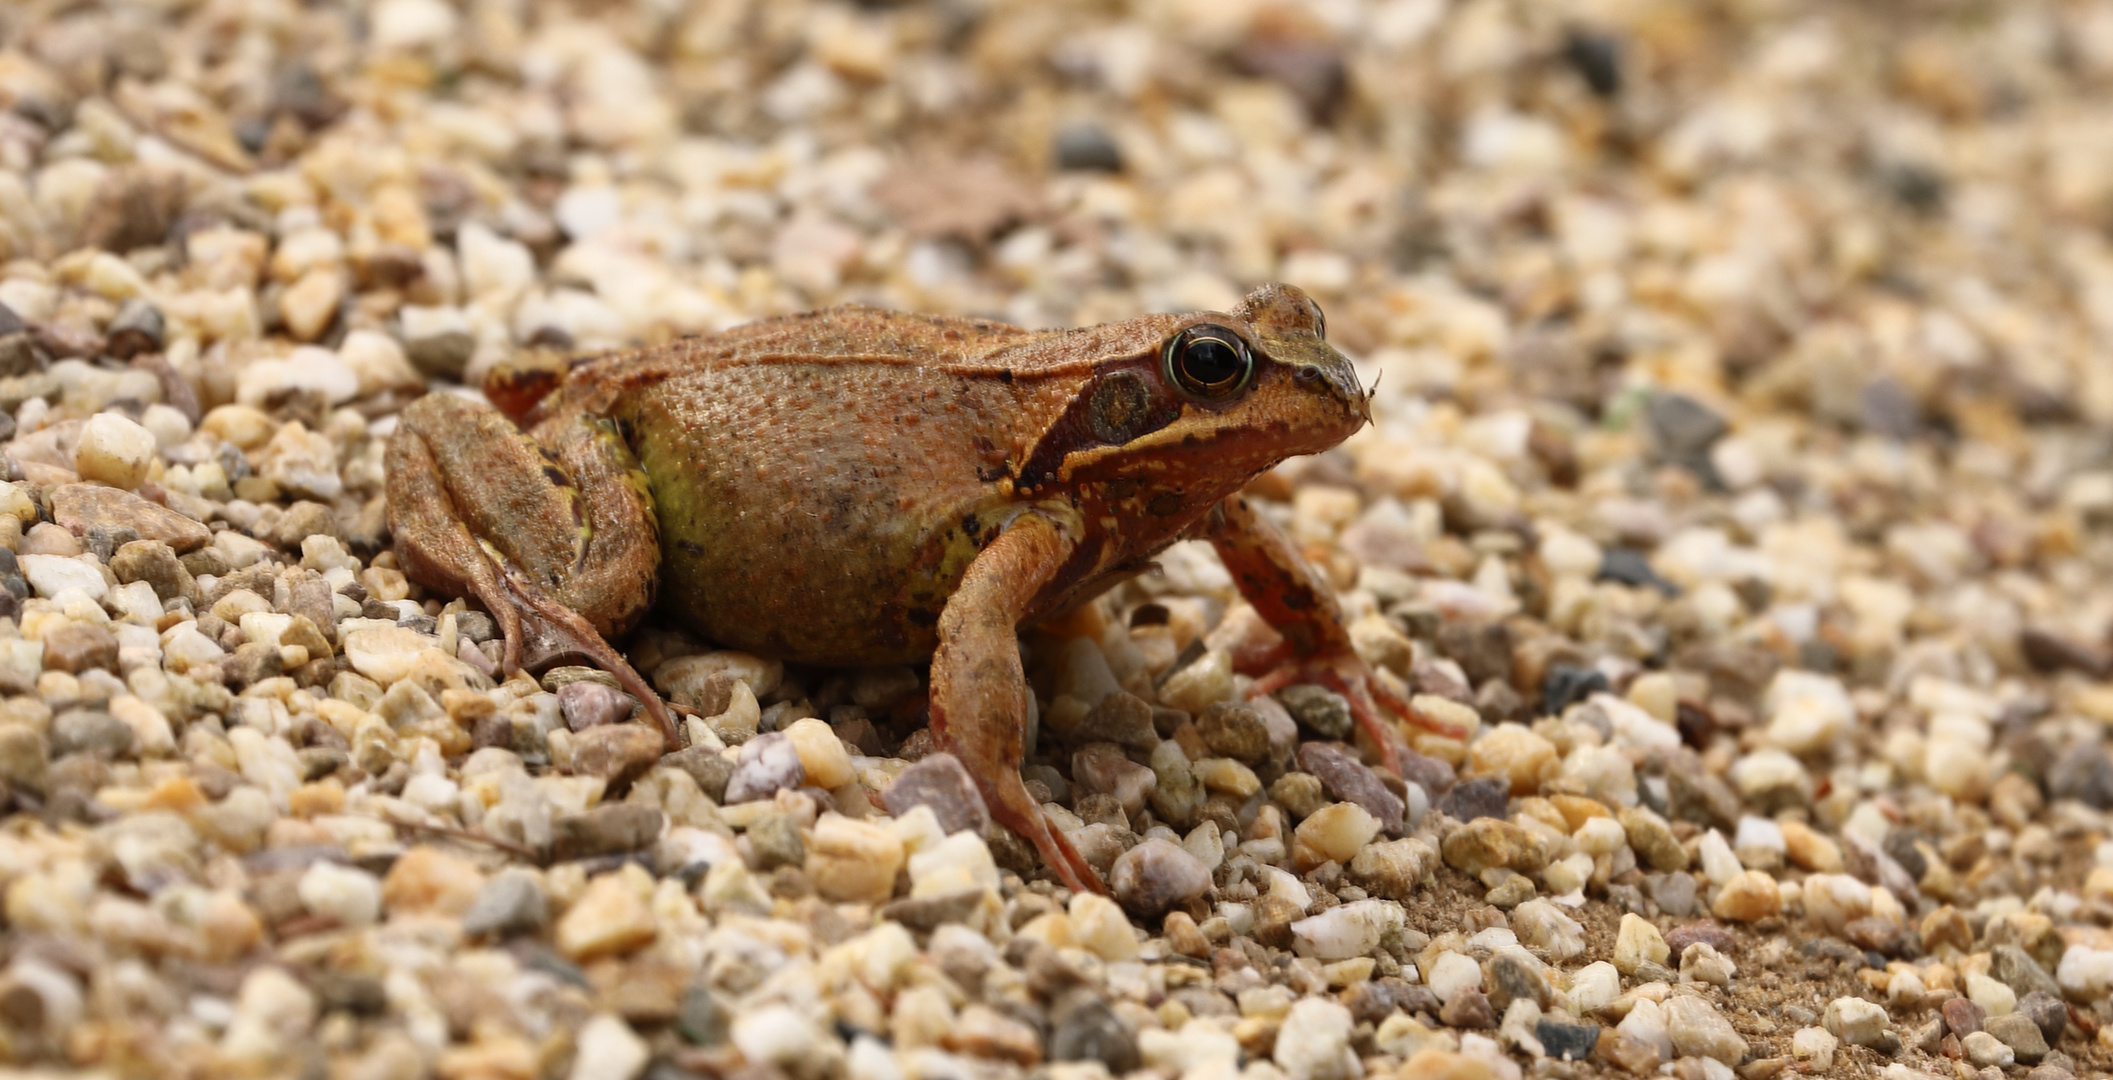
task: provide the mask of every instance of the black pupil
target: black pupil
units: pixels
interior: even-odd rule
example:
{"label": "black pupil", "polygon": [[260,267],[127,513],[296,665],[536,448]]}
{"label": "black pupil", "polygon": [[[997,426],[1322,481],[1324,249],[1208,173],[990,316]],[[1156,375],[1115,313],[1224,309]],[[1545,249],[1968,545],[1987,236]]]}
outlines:
{"label": "black pupil", "polygon": [[1205,387],[1216,387],[1237,379],[1242,374],[1242,362],[1238,351],[1231,344],[1215,338],[1201,337],[1190,340],[1183,354],[1183,363],[1190,377]]}

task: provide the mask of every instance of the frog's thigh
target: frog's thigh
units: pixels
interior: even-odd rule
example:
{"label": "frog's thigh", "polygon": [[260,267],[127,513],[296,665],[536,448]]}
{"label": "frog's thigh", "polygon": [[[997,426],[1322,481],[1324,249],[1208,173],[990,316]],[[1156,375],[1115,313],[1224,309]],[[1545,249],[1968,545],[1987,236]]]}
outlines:
{"label": "frog's thigh", "polygon": [[1205,523],[1206,534],[1242,594],[1269,624],[1283,634],[1298,656],[1313,656],[1350,649],[1336,596],[1284,532],[1262,517],[1240,496],[1233,494],[1212,509]]}
{"label": "frog's thigh", "polygon": [[1017,625],[1032,599],[1059,571],[1075,546],[1050,521],[1029,513],[1012,524],[973,560],[941,614],[931,680],[931,727],[941,746],[961,759],[975,777],[996,818],[1034,843],[1046,863],[1073,889],[1103,892],[1097,875],[1060,832],[1050,827],[1021,780],[1027,689],[1017,641]]}
{"label": "frog's thigh", "polygon": [[411,576],[435,588],[474,592],[495,613],[506,604],[493,552],[559,602],[581,614],[603,635],[624,627],[649,605],[657,544],[634,464],[604,422],[573,420],[540,432],[554,443],[545,448],[487,405],[452,395],[434,394],[415,401],[403,414],[386,459],[389,517],[398,550]]}
{"label": "frog's thigh", "polygon": [[554,592],[563,603],[585,616],[606,636],[624,632],[652,607],[659,562],[658,528],[647,480],[637,460],[610,420],[597,417],[577,417],[537,427],[536,432],[554,452],[562,474],[568,475],[586,524],[583,552]]}

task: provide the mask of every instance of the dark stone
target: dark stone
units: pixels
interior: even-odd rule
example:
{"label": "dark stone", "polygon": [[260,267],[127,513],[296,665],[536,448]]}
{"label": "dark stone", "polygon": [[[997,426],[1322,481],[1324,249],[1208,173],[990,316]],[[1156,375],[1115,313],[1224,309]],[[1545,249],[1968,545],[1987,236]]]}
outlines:
{"label": "dark stone", "polygon": [[1495,1027],[1496,1017],[1490,1001],[1481,990],[1470,987],[1457,991],[1452,998],[1444,1003],[1439,1014],[1440,1021],[1454,1028],[1485,1029]]}
{"label": "dark stone", "polygon": [[572,770],[575,774],[602,777],[612,790],[622,790],[660,761],[666,741],[658,728],[642,724],[614,724],[587,729],[576,736]]}
{"label": "dark stone", "polygon": [[1142,699],[1126,692],[1118,691],[1108,695],[1092,708],[1065,737],[1075,744],[1094,742],[1109,742],[1129,750],[1148,752],[1156,747],[1161,740],[1153,724],[1153,707]]}
{"label": "dark stone", "polygon": [[1498,620],[1484,623],[1446,623],[1437,632],[1436,645],[1442,654],[1458,663],[1471,682],[1478,684],[1494,679],[1510,680],[1513,662],[1511,634],[1507,625]]}
{"label": "dark stone", "polygon": [[2049,1053],[2050,1047],[2037,1021],[2020,1012],[1987,1018],[1982,1028],[2012,1049],[2018,1062],[2027,1065],[2036,1064]]}
{"label": "dark stone", "polygon": [[300,749],[296,753],[302,767],[303,782],[316,781],[335,773],[350,763],[350,755],[345,749],[327,746],[313,746]]}
{"label": "dark stone", "polygon": [[966,923],[982,905],[986,892],[978,887],[939,895],[907,898],[893,901],[883,907],[879,914],[882,919],[899,923],[915,932],[928,933],[947,923]]}
{"label": "dark stone", "polygon": [[1485,682],[1462,703],[1470,705],[1490,724],[1509,722],[1528,724],[1537,717],[1537,710],[1508,681],[1490,680]]}
{"label": "dark stone", "polygon": [[105,712],[90,710],[73,710],[61,714],[52,721],[50,729],[51,753],[56,758],[75,753],[85,753],[106,759],[120,756],[130,749],[135,735],[130,726]]}
{"label": "dark stone", "polygon": [[1622,87],[1621,42],[1612,35],[1594,30],[1580,28],[1571,30],[1566,36],[1563,53],[1565,61],[1576,71],[1593,93],[1602,98],[1617,97]]}
{"label": "dark stone", "polygon": [[2075,799],[2099,810],[2113,809],[2113,756],[2103,742],[2093,739],[2083,739],[2074,744],[2058,758],[2047,774],[2048,796],[2053,799]]}
{"label": "dark stone", "polygon": [[140,353],[161,352],[165,328],[162,313],[153,304],[136,297],[126,301],[120,308],[106,332],[105,352],[112,357],[127,360]]}
{"label": "dark stone", "polygon": [[491,935],[501,937],[538,932],[549,920],[549,901],[536,874],[521,868],[510,868],[495,875],[486,882],[462,919],[464,933],[473,936]]}
{"label": "dark stone", "polygon": [[456,614],[458,634],[474,643],[481,643],[499,638],[499,632],[496,622],[489,614],[479,611],[463,611]]}
{"label": "dark stone", "polygon": [[[1849,921],[1843,928],[1842,936],[1857,947],[1885,956],[1897,951],[1901,937],[1900,927],[1890,919],[1874,916],[1867,916]],[[1882,967],[1882,963],[1873,966]]]}
{"label": "dark stone", "polygon": [[1901,440],[1912,438],[1924,428],[1924,418],[1920,405],[1901,383],[1889,375],[1881,375],[1865,385],[1859,396],[1858,409],[1860,423],[1866,430],[1879,435]]}
{"label": "dark stone", "polygon": [[899,817],[921,804],[932,809],[942,829],[949,833],[965,829],[987,837],[991,831],[989,811],[972,776],[958,759],[947,753],[931,753],[902,771],[881,798],[891,815]]}
{"label": "dark stone", "polygon": [[1399,991],[1407,988],[1398,978],[1383,978],[1354,983],[1342,991],[1339,1000],[1351,1011],[1354,1022],[1378,1025],[1399,1008],[1401,997]]}
{"label": "dark stone", "polygon": [[1300,767],[1317,777],[1330,794],[1337,800],[1354,803],[1373,815],[1388,832],[1400,830],[1406,809],[1404,802],[1384,785],[1376,774],[1349,751],[1337,744],[1308,742],[1300,746],[1297,756]]}
{"label": "dark stone", "polygon": [[630,716],[634,706],[632,699],[622,691],[591,679],[583,679],[562,685],[556,692],[562,712],[570,729],[576,732],[593,727],[621,722]]}
{"label": "dark stone", "polygon": [[1930,213],[1942,208],[1949,182],[1943,173],[1925,164],[1917,162],[1897,162],[1880,169],[1882,178],[1891,194],[1905,207],[1919,213]]}
{"label": "dark stone", "polygon": [[[1673,928],[1665,933],[1664,938],[1672,956],[1680,957],[1689,945],[1698,943],[1707,944],[1721,953],[1729,949],[1733,939],[1730,930],[1710,919],[1700,919]],[[1692,876],[1681,874],[1685,877],[1692,883]]]}
{"label": "dark stone", "polygon": [[1527,963],[1514,955],[1499,953],[1490,960],[1489,969],[1492,988],[1488,996],[1491,1009],[1499,1016],[1506,1011],[1515,999],[1528,999],[1545,1008],[1553,999],[1549,986]]}
{"label": "dark stone", "polygon": [[1061,1010],[1054,1013],[1054,1021],[1048,1043],[1050,1060],[1059,1061],[1100,1061],[1111,1074],[1122,1075],[1138,1068],[1141,1061],[1134,1032],[1105,1001],[1089,992],[1074,991],[1059,1002]]}
{"label": "dark stone", "polygon": [[1595,668],[1559,663],[1550,665],[1543,680],[1542,693],[1544,715],[1558,715],[1571,705],[1584,700],[1594,693],[1611,691],[1611,685],[1605,674]]}
{"label": "dark stone", "polygon": [[1113,173],[1122,171],[1124,163],[1121,151],[1110,133],[1100,124],[1088,121],[1069,124],[1059,130],[1054,139],[1053,153],[1060,170],[1096,171]]}
{"label": "dark stone", "polygon": [[1234,60],[1247,73],[1279,84],[1299,99],[1314,119],[1324,121],[1331,116],[1347,94],[1350,79],[1341,43],[1328,36],[1267,30],[1266,23],[1257,23],[1257,31],[1235,52]]}
{"label": "dark stone", "polygon": [[111,631],[99,625],[82,622],[67,622],[45,631],[44,637],[44,668],[75,674],[92,669],[113,669],[117,666],[118,648],[116,640]]}
{"label": "dark stone", "polygon": [[2045,971],[2035,959],[2018,946],[2010,944],[1999,944],[1991,949],[1990,974],[2013,989],[2021,998],[2034,992],[2040,992],[2058,1000],[2062,997],[2060,989],[2054,978]]}
{"label": "dark stone", "polygon": [[2047,673],[2075,670],[2100,679],[2113,675],[2113,654],[2039,627],[2028,627],[2020,632],[2019,642],[2022,655],[2036,670]]}
{"label": "dark stone", "polygon": [[1955,996],[1945,1000],[1939,1010],[1944,1022],[1951,1034],[1961,1039],[1968,1035],[1981,1030],[1986,1013],[1981,1006],[1964,996]]}
{"label": "dark stone", "polygon": [[2062,1000],[2041,990],[2035,990],[2020,997],[2017,1004],[2017,1012],[2030,1018],[2039,1029],[2048,1045],[2052,1046],[2059,1042],[2067,1023],[2067,1008]]}
{"label": "dark stone", "polygon": [[168,544],[159,540],[138,540],[118,548],[110,562],[111,569],[120,582],[126,584],[143,580],[149,583],[159,599],[166,601],[183,597],[197,598],[196,583]]}
{"label": "dark stone", "polygon": [[342,1011],[365,1017],[380,1016],[386,1009],[387,1003],[383,983],[375,976],[357,973],[324,970],[313,973],[309,983],[323,1009],[329,1011]]}
{"label": "dark stone", "polygon": [[670,754],[662,759],[663,764],[677,768],[690,775],[704,794],[717,802],[723,801],[726,786],[735,766],[717,753],[705,746],[692,746]]}
{"label": "dark stone", "polygon": [[1618,581],[1624,585],[1648,585],[1666,596],[1680,596],[1680,586],[1659,576],[1659,571],[1650,568],[1650,557],[1632,547],[1610,547],[1600,558],[1600,581]]}
{"label": "dark stone", "polygon": [[1894,829],[1888,833],[1881,849],[1903,868],[1909,876],[1920,882],[1928,868],[1928,861],[1919,845],[1928,845],[1929,839],[1913,829]]}
{"label": "dark stone", "polygon": [[717,995],[710,986],[700,982],[691,985],[685,990],[676,1016],[676,1028],[683,1038],[692,1044],[703,1047],[714,1047],[727,1042],[734,1013]]}
{"label": "dark stone", "polygon": [[1702,769],[1698,760],[1667,769],[1666,773],[1669,816],[1729,833],[1735,829],[1741,813],[1741,801],[1726,782]]}
{"label": "dark stone", "polygon": [[664,814],[657,808],[627,803],[600,805],[584,812],[560,817],[553,823],[554,849],[558,859],[573,859],[640,850],[658,839],[664,823]]}
{"label": "dark stone", "polygon": [[804,843],[797,823],[790,813],[763,813],[751,823],[746,832],[757,871],[771,871],[781,866],[798,866],[803,864],[805,859]]}
{"label": "dark stone", "polygon": [[1566,1024],[1544,1019],[1537,1022],[1535,1034],[1549,1057],[1564,1060],[1583,1060],[1589,1057],[1596,1046],[1601,1029],[1599,1025],[1586,1023]]}
{"label": "dark stone", "polygon": [[1353,723],[1353,717],[1347,700],[1340,694],[1316,684],[1295,684],[1278,691],[1276,698],[1297,722],[1324,739],[1343,740],[1350,738]]}
{"label": "dark stone", "polygon": [[1418,785],[1429,795],[1436,797],[1450,790],[1455,784],[1457,775],[1453,766],[1447,762],[1410,750],[1399,752],[1400,774],[1404,780]]}
{"label": "dark stone", "polygon": [[1243,702],[1219,702],[1208,707],[1196,721],[1199,733],[1213,753],[1254,765],[1266,760],[1270,751],[1269,732],[1265,721],[1253,707]]}
{"label": "dark stone", "polygon": [[1646,419],[1655,445],[1662,456],[1675,461],[1684,461],[1700,457],[1729,431],[1728,423],[1713,410],[1692,397],[1676,393],[1662,392],[1653,396],[1646,408]]}
{"label": "dark stone", "polygon": [[1437,810],[1462,822],[1483,818],[1505,819],[1510,787],[1508,780],[1500,778],[1482,778],[1456,784],[1438,800]]}
{"label": "dark stone", "polygon": [[283,662],[278,648],[263,642],[244,642],[236,647],[234,652],[221,658],[222,680],[232,687],[242,688],[283,674]]}

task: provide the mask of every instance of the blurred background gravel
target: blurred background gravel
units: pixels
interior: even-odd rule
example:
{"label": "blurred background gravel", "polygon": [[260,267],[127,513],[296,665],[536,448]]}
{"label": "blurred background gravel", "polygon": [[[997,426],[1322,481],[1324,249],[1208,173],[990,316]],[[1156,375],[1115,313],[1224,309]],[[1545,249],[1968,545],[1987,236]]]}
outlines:
{"label": "blurred background gravel", "polygon": [[[1383,0],[937,3],[167,0],[108,3],[15,0],[0,12],[0,789],[0,1056],[54,1075],[883,1079],[1146,1072],[1157,1080],[1625,1075],[2090,1076],[2113,1064],[2113,284],[2113,3]],[[652,629],[632,655],[721,742],[658,763],[620,734],[631,703],[580,670],[502,681],[489,617],[406,584],[386,549],[380,451],[402,403],[516,357],[635,346],[844,301],[1064,326],[1227,304],[1268,279],[1309,290],[1379,396],[1376,423],[1334,453],[1287,464],[1255,489],[1344,592],[1361,652],[1480,731],[1471,743],[1422,737],[1403,777],[1332,745],[1340,705],[1301,691],[1245,706],[1220,661],[1254,631],[1209,554],[1191,549],[1031,648],[1046,732],[1029,775],[1101,857],[1130,867],[1122,909],[1052,889],[1004,838],[957,831],[942,775],[922,811],[891,815],[914,734],[886,721],[921,673],[789,671]]]}

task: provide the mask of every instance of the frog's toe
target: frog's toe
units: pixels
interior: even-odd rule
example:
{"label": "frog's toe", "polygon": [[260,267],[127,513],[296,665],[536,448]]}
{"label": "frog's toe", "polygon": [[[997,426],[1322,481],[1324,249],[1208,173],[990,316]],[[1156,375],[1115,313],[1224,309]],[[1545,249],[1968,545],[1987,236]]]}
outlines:
{"label": "frog's toe", "polygon": [[[1097,872],[1060,829],[1053,827],[1038,806],[1023,810],[1005,806],[1002,801],[993,810],[993,817],[1033,843],[1044,862],[1066,887],[1077,893],[1108,894],[1108,890]],[[1022,802],[1027,798],[1023,787]]]}
{"label": "frog's toe", "polygon": [[1353,718],[1379,750],[1383,765],[1399,772],[1399,750],[1404,741],[1390,717],[1397,717],[1415,726],[1449,738],[1464,738],[1468,732],[1425,713],[1378,675],[1364,660],[1352,653],[1285,662],[1257,678],[1248,691],[1250,696],[1264,696],[1293,683],[1305,682],[1324,686],[1343,695],[1349,704]]}
{"label": "frog's toe", "polygon": [[[510,609],[519,625],[527,663],[533,668],[565,656],[579,656],[612,675],[621,687],[639,701],[649,717],[658,725],[670,750],[684,746],[680,730],[662,699],[615,648],[582,615],[547,595],[515,568],[502,564]],[[509,652],[517,654],[510,637]]]}

